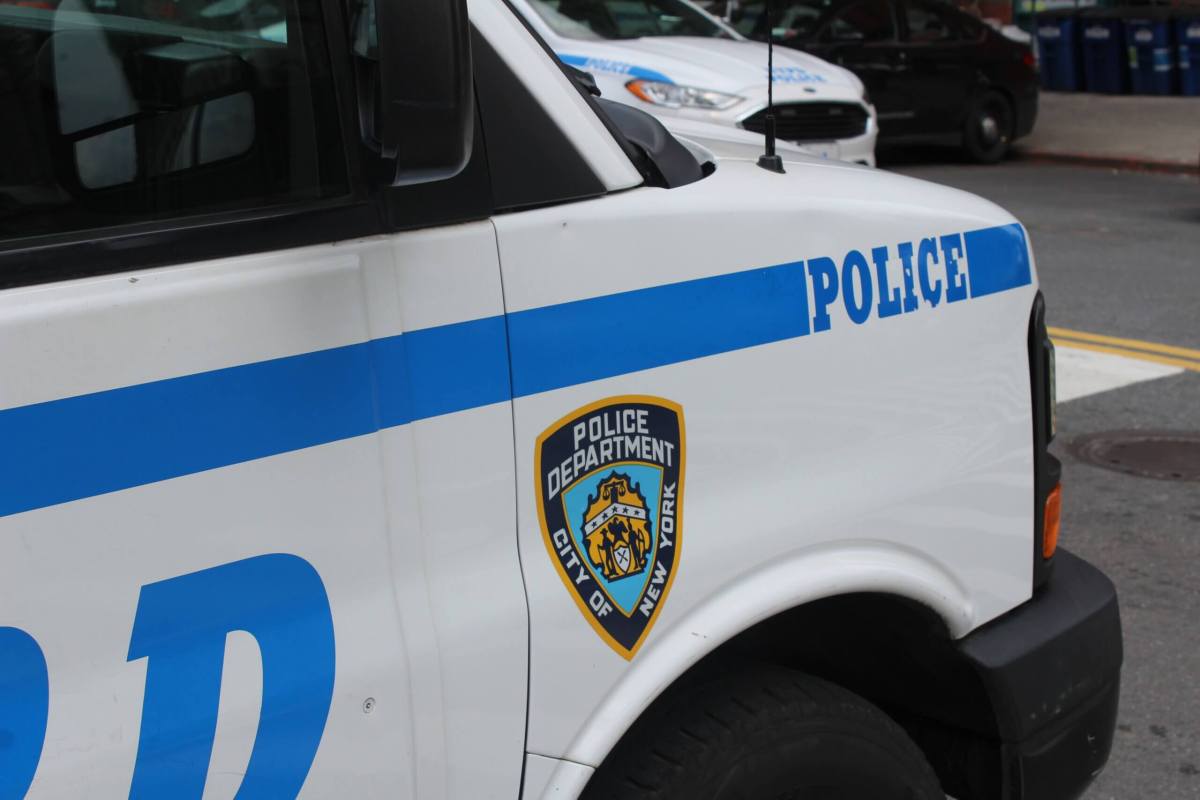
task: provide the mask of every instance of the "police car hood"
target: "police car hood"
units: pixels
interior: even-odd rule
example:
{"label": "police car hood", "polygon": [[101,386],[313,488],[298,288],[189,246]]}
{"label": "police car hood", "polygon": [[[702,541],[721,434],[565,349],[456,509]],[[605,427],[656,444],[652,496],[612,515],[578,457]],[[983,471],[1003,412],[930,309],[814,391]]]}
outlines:
{"label": "police car hood", "polygon": [[[703,37],[655,37],[633,39],[595,41],[575,40],[560,40],[556,49],[567,62],[577,64],[586,59],[594,63],[583,68],[601,68],[606,61],[614,68],[606,71],[621,71],[633,78],[655,79],[733,94],[743,93],[750,89],[765,87],[767,75],[767,46],[759,42]],[[786,48],[775,48],[774,61],[777,89],[784,91],[801,86],[811,95],[819,95],[822,88],[860,91],[861,83],[852,73],[809,54]]]}

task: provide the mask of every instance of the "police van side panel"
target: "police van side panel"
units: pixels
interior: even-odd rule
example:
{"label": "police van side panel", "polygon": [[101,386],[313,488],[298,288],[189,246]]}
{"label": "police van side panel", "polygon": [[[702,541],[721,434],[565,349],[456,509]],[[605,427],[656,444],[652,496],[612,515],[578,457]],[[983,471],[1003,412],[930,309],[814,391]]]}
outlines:
{"label": "police van side panel", "polygon": [[[669,191],[644,189],[605,199],[497,218],[513,365],[520,541],[531,614],[530,753],[564,759],[559,790],[581,780],[573,764],[598,764],[645,705],[703,654],[762,619],[822,596],[883,591],[936,610],[957,637],[1028,599],[1031,589],[1030,414],[1026,327],[1035,281],[1023,232],[1007,215],[978,198],[850,169],[804,167],[804,181],[782,178],[768,194],[753,163],[726,161],[702,182]],[[650,630],[632,649],[609,640],[618,581],[603,581],[598,559],[589,573],[564,543],[588,518],[548,525],[545,510],[566,496],[564,488],[596,472],[589,447],[638,432],[636,418],[622,415],[640,405],[679,405],[686,437],[682,514],[673,519],[674,563],[648,563],[642,602],[629,616]],[[542,437],[564,428],[577,431],[549,465]]]}
{"label": "police van side panel", "polygon": [[[766,191],[761,170],[732,160],[698,183],[667,191],[646,187],[598,118],[501,2],[472,2],[482,55],[521,90],[544,138],[492,135],[460,174],[433,193],[406,186],[375,193],[359,148],[347,30],[331,6],[286,18],[286,42],[142,19],[129,36],[125,20],[5,15],[2,33],[97,63],[89,105],[132,115],[62,122],[72,83],[50,78],[57,102],[44,119],[22,106],[11,116],[47,124],[54,150],[33,150],[22,179],[51,199],[5,229],[0,264],[21,274],[0,297],[0,417],[9,454],[0,526],[3,690],[19,700],[3,789],[28,796],[240,794],[266,796],[515,797],[527,749],[526,794],[567,758],[576,789],[650,700],[704,654],[760,618],[822,596],[870,589],[911,598],[932,609],[960,636],[1030,596],[1029,387],[1023,336],[1035,282],[1022,230],[996,208],[970,197],[856,170],[814,166]],[[136,82],[191,56],[227,66],[202,75],[255,75],[216,98]],[[281,111],[284,127],[241,130],[236,153],[216,147],[203,120],[264,125]],[[144,49],[142,36],[195,36],[203,48]],[[61,157],[78,184],[60,192],[39,161]],[[497,96],[481,90],[479,108],[496,125]],[[140,115],[173,114],[160,129]]]}
{"label": "police van side panel", "polygon": [[[0,437],[5,442],[0,495],[0,705],[5,709],[0,788],[3,797],[514,797],[520,792],[527,673],[525,600],[514,538],[513,450],[502,298],[494,228],[477,209],[478,186],[439,196],[406,186],[373,198],[361,164],[345,30],[333,4],[287,5],[287,42],[129,11],[9,7],[0,18],[0,111],[8,147],[0,175],[8,213],[0,221]],[[195,74],[210,94],[191,94]]]}
{"label": "police van side panel", "polygon": [[[11,464],[1,534],[5,632],[20,631],[43,661],[40,693],[30,684],[29,715],[16,720],[19,738],[45,736],[29,797],[230,793],[246,785],[284,794],[410,797],[483,796],[501,786],[517,791],[524,720],[524,601],[512,539],[512,443],[506,402],[398,425],[408,393],[437,403],[436,377],[412,368],[429,362],[422,352],[406,364],[396,351],[415,330],[436,330],[500,311],[493,232],[483,224],[469,230],[158,270],[5,293],[0,301],[6,376],[3,421]],[[484,583],[486,603],[467,587]]]}

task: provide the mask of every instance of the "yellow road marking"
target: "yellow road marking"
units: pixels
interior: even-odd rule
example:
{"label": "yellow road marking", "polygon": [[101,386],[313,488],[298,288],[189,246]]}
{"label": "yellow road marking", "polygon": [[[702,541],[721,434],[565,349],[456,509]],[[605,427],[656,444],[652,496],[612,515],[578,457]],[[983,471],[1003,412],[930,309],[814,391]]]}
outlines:
{"label": "yellow road marking", "polygon": [[1180,356],[1188,360],[1200,361],[1200,350],[1177,346],[1078,331],[1054,327],[1048,327],[1049,332],[1053,338],[1071,339],[1133,350],[1169,355]]}
{"label": "yellow road marking", "polygon": [[1119,355],[1200,372],[1200,350],[1143,341],[1075,331],[1059,328],[1049,327],[1048,329],[1056,346],[1066,347],[1096,352]]}

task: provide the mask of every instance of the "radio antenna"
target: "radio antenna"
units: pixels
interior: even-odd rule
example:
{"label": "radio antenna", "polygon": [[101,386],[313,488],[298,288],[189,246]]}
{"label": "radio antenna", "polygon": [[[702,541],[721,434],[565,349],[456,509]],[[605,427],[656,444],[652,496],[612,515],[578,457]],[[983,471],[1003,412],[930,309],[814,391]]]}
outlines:
{"label": "radio antenna", "polygon": [[767,18],[768,48],[768,100],[767,113],[765,119],[765,153],[760,156],[757,162],[758,166],[767,170],[781,174],[785,172],[782,159],[775,151],[776,143],[775,119],[773,104],[773,80],[774,76],[773,63],[774,16],[773,12],[774,4],[771,0],[767,0],[765,6]]}

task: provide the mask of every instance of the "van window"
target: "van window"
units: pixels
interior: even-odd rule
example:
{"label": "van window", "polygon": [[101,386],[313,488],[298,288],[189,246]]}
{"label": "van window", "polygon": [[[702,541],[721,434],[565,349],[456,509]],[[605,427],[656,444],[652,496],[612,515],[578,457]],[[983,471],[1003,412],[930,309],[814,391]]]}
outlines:
{"label": "van window", "polygon": [[256,208],[318,199],[346,192],[345,170],[318,0],[0,0],[0,169],[0,240],[64,233],[213,212]]}

